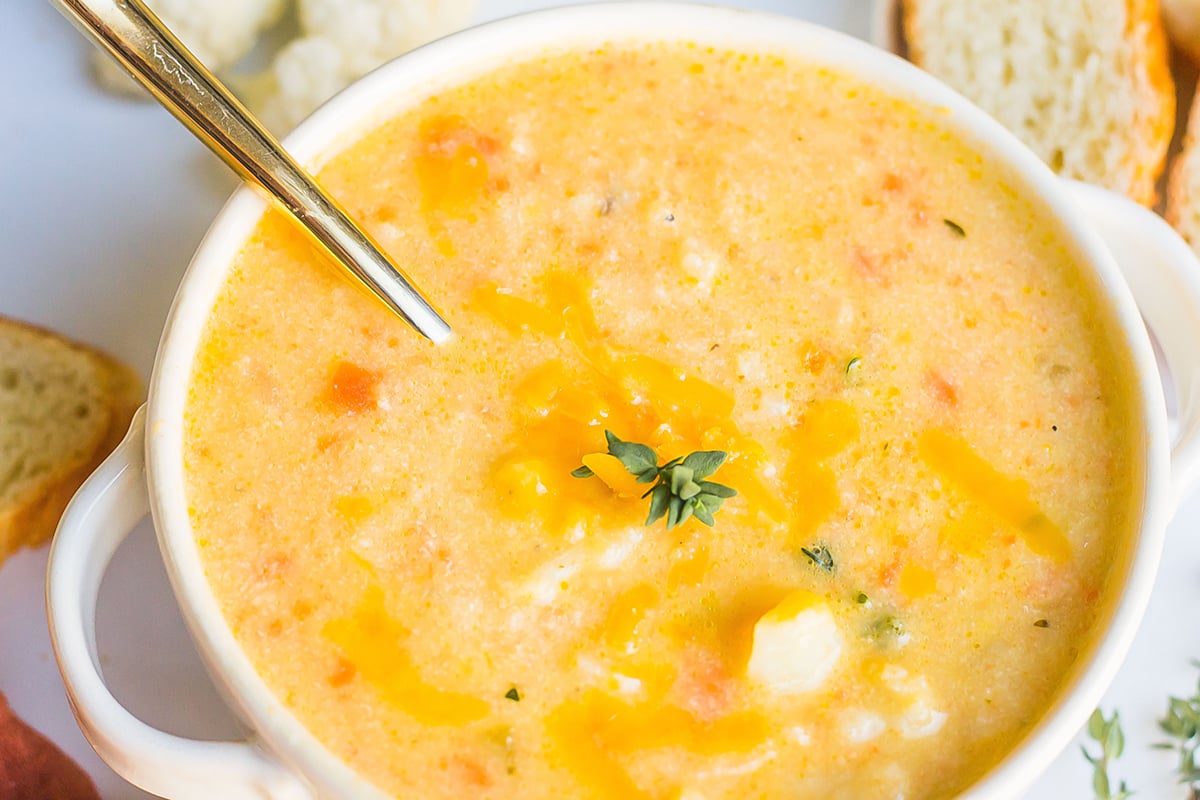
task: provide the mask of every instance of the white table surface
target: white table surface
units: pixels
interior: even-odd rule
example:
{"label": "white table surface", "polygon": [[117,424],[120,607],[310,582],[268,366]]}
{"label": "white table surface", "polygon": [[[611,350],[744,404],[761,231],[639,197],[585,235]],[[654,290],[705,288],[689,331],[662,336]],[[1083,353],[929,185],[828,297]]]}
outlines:
{"label": "white table surface", "polygon": [[[148,374],[172,294],[198,240],[235,183],[216,161],[159,107],[106,95],[91,85],[86,68],[87,43],[44,1],[2,0],[0,7],[0,314],[23,318],[109,349]],[[169,589],[151,529],[145,522],[119,550],[100,593],[100,648],[108,679],[118,697],[147,721],[178,733],[207,738],[229,737],[238,730],[202,671]],[[1197,673],[1189,662],[1200,655],[1200,497],[1190,499],[1171,526],[1160,577],[1140,637],[1104,704],[1121,709],[1129,745],[1116,770],[1144,798],[1184,798],[1171,777],[1172,755],[1150,749],[1168,692],[1185,693],[1195,688]],[[45,547],[15,555],[0,568],[0,688],[18,713],[57,742],[92,774],[106,800],[149,798],[114,775],[91,750],[74,724],[50,649],[43,603]],[[869,29],[869,0],[769,0],[741,4],[794,14],[866,37]],[[1090,798],[1090,771],[1075,747],[1062,754],[1027,797],[1035,800]],[[481,20],[555,2],[482,0]]]}

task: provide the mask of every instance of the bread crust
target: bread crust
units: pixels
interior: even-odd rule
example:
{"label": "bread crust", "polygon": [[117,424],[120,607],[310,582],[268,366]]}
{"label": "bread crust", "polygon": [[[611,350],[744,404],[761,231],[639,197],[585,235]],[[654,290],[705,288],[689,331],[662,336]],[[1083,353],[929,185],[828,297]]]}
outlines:
{"label": "bread crust", "polygon": [[[1136,99],[1133,117],[1129,122],[1126,154],[1123,159],[1123,174],[1130,176],[1126,185],[1107,185],[1149,208],[1158,203],[1157,182],[1163,171],[1175,123],[1175,86],[1170,70],[1167,38],[1160,14],[1159,0],[1124,0],[1125,28],[1122,34],[1133,55],[1133,71],[1123,77],[1129,81]],[[902,0],[902,27],[910,59],[919,66],[926,66],[930,44],[919,22],[919,11],[924,0]],[[1099,183],[1102,176],[1094,176],[1089,180]],[[972,4],[974,0],[960,0]]]}
{"label": "bread crust", "polygon": [[1167,184],[1167,201],[1165,216],[1167,220],[1195,250],[1200,242],[1200,231],[1191,229],[1187,222],[1187,210],[1194,208],[1195,199],[1191,197],[1188,176],[1194,170],[1193,162],[1196,158],[1198,142],[1200,142],[1200,104],[1193,99],[1183,143],[1181,150],[1172,163]]}
{"label": "bread crust", "polygon": [[87,357],[97,369],[97,374],[103,384],[107,421],[86,448],[82,457],[66,460],[51,474],[0,508],[0,564],[9,555],[21,548],[39,546],[51,537],[66,506],[78,488],[122,439],[142,398],[142,381],[135,371],[112,356],[96,348],[72,340],[56,332],[16,319],[0,317],[0,327],[16,328],[41,339],[53,340]]}
{"label": "bread crust", "polygon": [[1162,173],[1175,125],[1175,83],[1170,71],[1167,38],[1160,11],[1159,0],[1126,0],[1127,12],[1126,37],[1133,43],[1138,56],[1135,61],[1145,70],[1148,90],[1144,102],[1138,102],[1134,123],[1136,141],[1146,143],[1144,156],[1137,155],[1143,148],[1131,150],[1134,180],[1127,193],[1134,200],[1151,208],[1158,202],[1157,183]]}

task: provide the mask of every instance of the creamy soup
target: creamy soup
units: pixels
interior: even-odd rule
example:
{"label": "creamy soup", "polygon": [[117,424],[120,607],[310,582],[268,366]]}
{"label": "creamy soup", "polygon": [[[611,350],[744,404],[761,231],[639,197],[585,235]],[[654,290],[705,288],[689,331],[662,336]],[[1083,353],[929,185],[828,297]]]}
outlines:
{"label": "creamy soup", "polygon": [[[943,798],[957,793],[997,763],[1046,712],[1102,621],[1141,502],[1141,440],[1130,355],[1045,210],[1015,190],[1011,176],[944,127],[945,112],[916,106],[798,58],[734,53],[681,42],[545,54],[421,101],[330,159],[320,177],[445,310],[456,338],[435,348],[338,275],[281,216],[268,213],[232,267],[195,361],[185,430],[188,507],[208,577],[234,633],[269,687],[326,747],[387,794],[439,798]],[[736,490],[736,497],[672,468],[678,511],[704,506],[676,527],[646,522],[653,497],[606,444],[606,433],[653,449],[658,466],[700,450],[726,457],[707,480]]]}

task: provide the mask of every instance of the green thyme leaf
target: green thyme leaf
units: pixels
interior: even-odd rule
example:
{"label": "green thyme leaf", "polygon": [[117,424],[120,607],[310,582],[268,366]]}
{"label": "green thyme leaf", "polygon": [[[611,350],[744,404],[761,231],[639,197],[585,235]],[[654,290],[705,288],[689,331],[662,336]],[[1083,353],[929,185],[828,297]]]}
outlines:
{"label": "green thyme leaf", "polygon": [[[1192,697],[1169,697],[1166,714],[1159,721],[1160,730],[1172,740],[1155,745],[1162,749],[1176,750],[1179,755],[1176,770],[1180,784],[1188,787],[1190,799],[1200,797],[1200,770],[1196,763],[1197,750],[1200,749],[1200,684]],[[1200,667],[1200,663],[1192,662],[1195,666]]]}
{"label": "green thyme leaf", "polygon": [[671,497],[671,493],[668,486],[660,483],[650,491],[651,500],[649,514],[646,523],[648,527],[668,513],[668,507]]}
{"label": "green thyme leaf", "polygon": [[682,522],[681,517],[684,501],[673,493],[668,502],[667,525],[667,530],[671,530]]}
{"label": "green thyme leaf", "polygon": [[700,491],[725,500],[731,497],[737,497],[737,492],[721,483],[714,483],[711,481],[700,481]]}
{"label": "green thyme leaf", "polygon": [[693,505],[693,512],[696,519],[707,526],[712,527],[715,522],[713,514],[719,507],[720,498],[716,498],[718,502],[716,506],[710,507],[705,499],[701,498]]}
{"label": "green thyme leaf", "polygon": [[1117,789],[1113,790],[1109,770],[1111,763],[1122,755],[1125,742],[1118,713],[1114,711],[1111,718],[1106,719],[1100,709],[1096,709],[1089,718],[1086,729],[1088,737],[1100,745],[1099,753],[1091,753],[1086,746],[1081,748],[1084,757],[1093,767],[1092,787],[1095,800],[1126,800],[1134,795],[1122,780]]}
{"label": "green thyme leaf", "polygon": [[694,474],[692,469],[681,464],[670,469],[670,481],[671,493],[682,496],[683,489],[689,484],[693,483],[692,479]]}
{"label": "green thyme leaf", "polygon": [[689,455],[680,463],[693,471],[693,479],[697,481],[703,480],[717,471],[723,465],[728,455],[722,451],[698,451]]}
{"label": "green thyme leaf", "polygon": [[947,218],[943,220],[944,224],[959,237],[966,237],[966,232],[963,227],[953,220]]}
{"label": "green thyme leaf", "polygon": [[904,644],[906,633],[905,625],[897,616],[886,614],[875,619],[866,630],[864,638],[878,645],[888,647]]}
{"label": "green thyme leaf", "polygon": [[863,360],[860,356],[854,356],[848,362],[845,368],[844,372],[847,382],[852,385],[858,385],[862,382]]}
{"label": "green thyme leaf", "polygon": [[[714,515],[721,507],[725,499],[736,496],[737,492],[728,486],[704,480],[722,466],[728,455],[722,451],[700,451],[674,458],[660,466],[657,453],[647,445],[623,440],[607,429],[605,433],[609,454],[617,458],[629,473],[637,477],[638,482],[652,484],[641,497],[651,499],[646,524],[651,525],[665,516],[668,530],[681,525],[694,516],[705,525],[713,526]],[[592,478],[595,473],[585,465],[571,472],[577,478]]]}
{"label": "green thyme leaf", "polygon": [[1103,741],[1105,737],[1105,728],[1106,722],[1101,711],[1097,708],[1093,712],[1088,721],[1087,726],[1087,732],[1089,737],[1097,741]]}
{"label": "green thyme leaf", "polygon": [[520,694],[515,686],[509,689],[504,696],[505,698],[515,702],[519,702],[521,698]]}
{"label": "green thyme leaf", "polygon": [[623,441],[609,431],[604,431],[608,442],[608,451],[621,462],[630,473],[640,478],[651,471],[657,471],[657,456],[653,449],[643,444]]}
{"label": "green thyme leaf", "polygon": [[815,545],[810,548],[801,548],[801,553],[805,556],[817,567],[827,572],[832,574],[836,572],[836,566],[832,555],[828,548],[823,545]]}

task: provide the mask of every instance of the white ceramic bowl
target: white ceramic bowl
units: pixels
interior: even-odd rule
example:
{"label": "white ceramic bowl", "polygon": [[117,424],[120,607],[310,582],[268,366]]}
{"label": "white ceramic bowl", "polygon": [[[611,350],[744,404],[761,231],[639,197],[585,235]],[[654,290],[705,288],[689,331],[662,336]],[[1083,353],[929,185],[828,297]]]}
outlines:
{"label": "white ceramic bowl", "polygon": [[[179,289],[163,335],[145,409],[136,418],[128,438],[85,484],[64,515],[50,556],[47,603],[54,648],[78,722],[101,757],[129,781],[167,798],[370,798],[383,796],[322,746],[272,695],[236,642],[205,578],[186,512],[182,455],[183,415],[191,364],[204,324],[230,264],[265,208],[252,191],[242,188],[226,205],[201,245]],[[1114,583],[1119,591],[1094,646],[1086,649],[1055,704],[1012,753],[965,794],[973,800],[1012,800],[1072,739],[1100,698],[1127,651],[1150,594],[1167,523],[1181,495],[1196,479],[1200,450],[1200,372],[1191,343],[1200,340],[1200,267],[1182,241],[1157,216],[1112,194],[1061,181],[991,119],[937,81],[891,55],[843,35],[788,18],[699,6],[622,3],[559,9],[496,22],[449,37],[393,62],[341,93],[287,139],[288,148],[311,167],[407,105],[496,66],[540,52],[602,42],[680,38],[738,48],[782,51],[859,76],[895,94],[945,109],[945,126],[960,130],[984,152],[1012,166],[1029,196],[1040,197],[1045,213],[1057,218],[1079,261],[1089,267],[1120,322],[1138,368],[1142,434],[1130,439],[1144,449],[1145,489],[1140,530]],[[192,742],[150,728],[121,707],[104,686],[95,644],[94,617],[100,579],[117,545],[148,510],[152,512],[164,561],[185,619],[212,676],[249,728],[246,742]],[[1178,389],[1180,436],[1171,446],[1158,368],[1141,313],[1157,335]]]}

